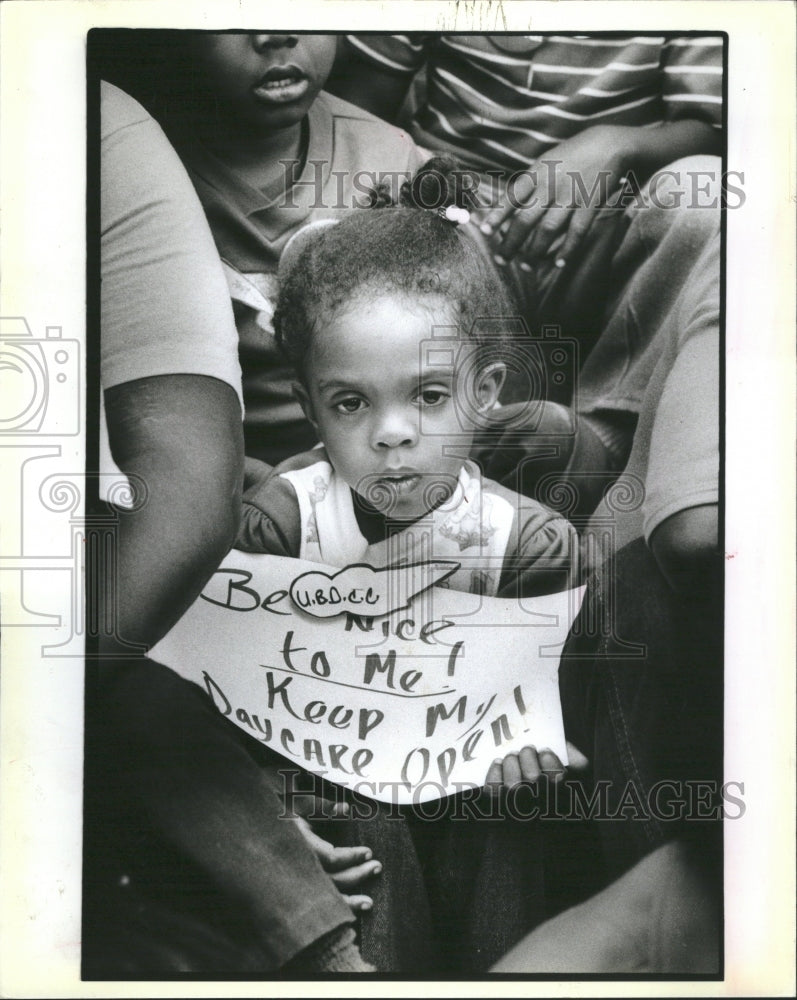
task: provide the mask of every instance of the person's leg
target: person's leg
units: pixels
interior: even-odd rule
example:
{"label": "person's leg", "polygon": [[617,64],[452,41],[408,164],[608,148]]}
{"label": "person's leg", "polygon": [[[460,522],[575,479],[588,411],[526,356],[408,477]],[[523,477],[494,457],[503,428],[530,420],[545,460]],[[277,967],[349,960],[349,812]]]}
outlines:
{"label": "person's leg", "polygon": [[[561,270],[548,263],[531,272],[520,271],[519,262],[502,269],[513,291],[528,332],[512,344],[517,356],[503,413],[500,409],[475,444],[474,457],[484,461],[485,474],[511,488],[545,501],[544,493],[557,477],[577,496],[573,516],[588,516],[605,489],[622,470],[629,455],[640,406],[651,375],[665,345],[660,334],[707,247],[718,231],[719,159],[693,156],[660,171],[626,209],[601,211],[575,257]],[[705,190],[695,202],[692,179],[699,171]],[[715,181],[705,186],[711,172]]]}
{"label": "person's leg", "polygon": [[582,608],[566,643],[560,668],[560,685],[566,734],[591,759],[593,784],[584,790],[587,797],[600,788],[598,827],[610,872],[621,873],[654,847],[716,815],[722,752],[722,618],[719,592],[682,599],[671,589],[642,538],[618,551],[590,580]]}
{"label": "person's leg", "polygon": [[322,938],[353,923],[353,914],[292,821],[282,817],[283,805],[267,772],[258,766],[242,741],[248,738],[220,715],[202,691],[159,664],[143,659],[129,664],[100,664],[100,682],[88,686],[87,711],[85,826],[86,887],[84,968],[87,976],[112,975],[114,967],[149,975],[164,971],[233,972],[244,970],[274,971]]}
{"label": "person's leg", "polygon": [[[698,268],[712,265],[702,256],[719,231],[719,160],[711,157],[693,157],[679,161],[655,175],[626,211],[608,210],[600,212],[576,256],[549,281],[544,270],[557,271],[550,263],[525,277],[512,267],[512,279],[529,331],[529,357],[543,356],[531,366],[540,371],[536,379],[548,400],[561,400],[561,385],[567,385],[571,410],[569,438],[558,432],[560,444],[567,440],[566,469],[528,464],[527,454],[536,451],[538,457],[545,442],[545,430],[530,421],[517,427],[513,445],[518,463],[527,462],[528,473],[519,477],[517,488],[545,502],[545,489],[557,489],[555,473],[560,472],[558,491],[574,492],[577,500],[567,515],[587,517],[628,460],[641,404],[656,364],[669,343],[668,320]],[[696,201],[692,181],[699,174],[705,189]],[[551,358],[573,358],[556,371]],[[518,431],[528,430],[529,441],[525,445]]]}
{"label": "person's leg", "polygon": [[[584,355],[572,403],[575,412],[591,416],[593,426],[623,461],[628,456],[634,431],[633,417],[637,415],[651,376],[669,340],[667,320],[681,300],[687,284],[693,279],[696,268],[709,265],[701,258],[719,231],[720,221],[719,205],[720,161],[712,157],[693,157],[681,160],[655,175],[625,216],[627,226],[611,260],[603,308],[599,315],[600,328],[593,347]],[[587,302],[579,285],[590,277],[576,272],[562,308],[562,329],[578,337],[585,322],[573,314]],[[705,194],[695,200],[692,179],[698,171],[714,177]],[[616,422],[625,415],[631,419],[624,428]]]}
{"label": "person's leg", "polygon": [[674,840],[652,852],[616,881],[583,904],[566,911],[535,930],[491,969],[494,973],[623,974],[718,975],[720,970],[721,938],[721,908],[716,859],[712,857],[713,845]]}
{"label": "person's leg", "polygon": [[436,803],[427,803],[407,816],[428,895],[438,974],[457,977],[483,973],[520,938],[545,918],[545,848],[543,828],[530,812],[528,797],[523,809],[475,789]]}

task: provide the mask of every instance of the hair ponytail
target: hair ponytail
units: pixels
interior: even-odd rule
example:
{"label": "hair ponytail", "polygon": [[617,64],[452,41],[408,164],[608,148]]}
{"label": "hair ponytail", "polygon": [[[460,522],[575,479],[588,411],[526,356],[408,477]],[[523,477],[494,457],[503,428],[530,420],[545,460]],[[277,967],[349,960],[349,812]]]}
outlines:
{"label": "hair ponytail", "polygon": [[361,296],[402,294],[415,301],[430,294],[448,301],[452,323],[458,324],[463,336],[481,342],[485,317],[493,321],[488,339],[494,344],[496,330],[503,329],[510,336],[507,319],[518,315],[510,292],[471,227],[460,226],[476,206],[474,174],[461,169],[451,156],[434,156],[399,190],[399,206],[394,205],[386,186],[377,187],[372,193],[371,206],[380,210],[357,209],[336,223],[298,236],[280,267],[280,288],[274,320],[277,341],[300,375],[311,340],[340,308]]}
{"label": "hair ponytail", "polygon": [[445,209],[456,208],[470,212],[476,208],[476,200],[472,192],[477,185],[471,183],[475,177],[473,173],[462,169],[453,157],[441,154],[434,156],[421,167],[410,180],[402,185],[399,196],[399,204],[406,207],[438,212],[444,217]]}

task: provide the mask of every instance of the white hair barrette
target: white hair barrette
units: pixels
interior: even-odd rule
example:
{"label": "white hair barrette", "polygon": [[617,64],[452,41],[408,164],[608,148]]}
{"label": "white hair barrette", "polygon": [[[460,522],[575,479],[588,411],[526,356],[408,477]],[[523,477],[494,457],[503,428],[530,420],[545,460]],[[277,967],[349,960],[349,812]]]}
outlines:
{"label": "white hair barrette", "polygon": [[459,207],[455,205],[449,205],[444,208],[438,209],[438,213],[441,218],[450,223],[456,225],[462,225],[467,224],[470,220],[470,213],[467,209]]}

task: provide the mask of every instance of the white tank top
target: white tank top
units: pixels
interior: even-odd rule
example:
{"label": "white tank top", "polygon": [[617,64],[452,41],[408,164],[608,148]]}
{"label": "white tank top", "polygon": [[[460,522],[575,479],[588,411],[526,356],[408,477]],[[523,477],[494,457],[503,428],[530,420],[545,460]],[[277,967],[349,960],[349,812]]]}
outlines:
{"label": "white tank top", "polygon": [[351,490],[326,460],[306,468],[281,474],[294,488],[298,500],[301,522],[301,541],[300,558],[339,567],[355,563],[367,563],[375,567],[442,559],[459,562],[461,567],[442,584],[453,589],[496,596],[515,512],[511,503],[497,494],[483,488],[479,469],[467,460],[460,471],[456,488],[448,500],[425,516],[384,540],[370,545],[362,534],[356,519]]}

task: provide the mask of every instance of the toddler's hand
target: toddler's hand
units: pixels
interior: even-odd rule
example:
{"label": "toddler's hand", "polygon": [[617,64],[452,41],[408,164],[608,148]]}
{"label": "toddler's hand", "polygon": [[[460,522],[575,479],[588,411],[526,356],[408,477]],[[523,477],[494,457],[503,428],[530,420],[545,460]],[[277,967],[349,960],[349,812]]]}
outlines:
{"label": "toddler's hand", "polygon": [[[502,787],[511,788],[521,784],[532,784],[538,781],[542,775],[554,783],[558,783],[565,777],[567,770],[556,754],[546,748],[537,751],[533,746],[523,747],[519,753],[508,754],[505,758],[495,760],[489,769],[485,784],[491,790],[496,791]],[[568,741],[567,745],[571,771],[578,772],[585,770],[589,765],[587,758],[573,745]]]}
{"label": "toddler's hand", "polygon": [[511,788],[517,785],[537,782],[544,773],[548,779],[558,783],[566,770],[557,755],[546,749],[538,751],[533,747],[529,746],[524,748],[518,753],[511,753],[502,759],[496,759],[491,765],[486,778],[486,785],[492,789],[497,789],[501,787]]}

